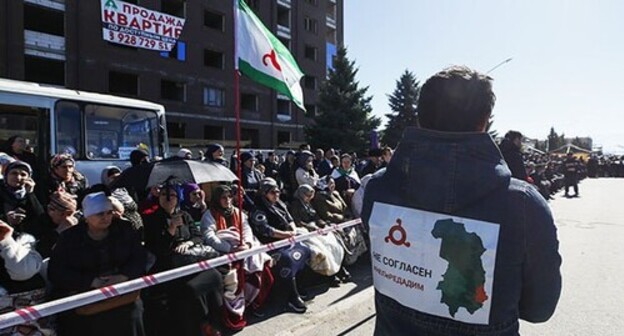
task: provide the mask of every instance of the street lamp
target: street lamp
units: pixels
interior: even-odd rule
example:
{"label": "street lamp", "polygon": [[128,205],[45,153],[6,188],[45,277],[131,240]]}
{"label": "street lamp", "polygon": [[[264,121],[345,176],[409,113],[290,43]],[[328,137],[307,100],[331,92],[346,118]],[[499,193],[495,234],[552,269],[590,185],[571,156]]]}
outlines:
{"label": "street lamp", "polygon": [[514,58],[509,58],[501,62],[486,72],[486,74],[489,74],[499,67],[505,64],[510,62]]}

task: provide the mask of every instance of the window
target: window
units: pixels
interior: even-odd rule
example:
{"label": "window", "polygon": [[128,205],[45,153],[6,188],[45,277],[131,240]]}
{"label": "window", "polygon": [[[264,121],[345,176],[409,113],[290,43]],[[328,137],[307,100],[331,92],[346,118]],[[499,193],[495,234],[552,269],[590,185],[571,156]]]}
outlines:
{"label": "window", "polygon": [[182,102],[184,102],[186,94],[185,95],[186,84],[162,79],[161,82],[161,97],[164,99]]}
{"label": "window", "polygon": [[216,88],[212,87],[204,87],[204,94],[203,99],[204,105],[214,107],[225,107],[225,93],[223,89]]}
{"label": "window", "polygon": [[77,103],[65,101],[60,101],[55,105],[56,117],[56,149],[58,153],[66,153],[71,154],[76,157],[82,154],[81,147],[82,143],[81,138],[81,114],[79,105]]}
{"label": "window", "polygon": [[122,94],[136,96],[138,95],[138,76],[134,74],[122,73],[120,72],[110,71],[108,81],[108,89],[110,93],[118,94]]}
{"label": "window", "polygon": [[306,75],[305,77],[304,75],[304,87],[307,89],[316,90],[316,86],[317,80],[316,82],[316,77]]}
{"label": "window", "polygon": [[204,128],[204,139],[217,140],[224,140],[224,131],[223,127],[219,126],[205,125]]}
{"label": "window", "polygon": [[28,147],[32,148],[34,153],[40,158],[49,156],[49,151],[39,147],[38,144],[42,144],[42,147],[47,146],[49,134],[46,117],[50,110],[39,108],[35,108],[28,106],[20,106],[0,104],[0,143],[5,144],[11,136],[18,135],[24,138]]}
{"label": "window", "polygon": [[248,0],[247,3],[249,6],[249,7],[253,9],[256,13],[257,15],[257,12],[260,8],[260,0]]}
{"label": "window", "polygon": [[185,10],[186,4],[184,0],[162,0],[161,7],[161,11],[170,15],[183,18],[186,16]]}
{"label": "window", "polygon": [[286,131],[278,131],[277,134],[277,142],[278,146],[289,143],[291,140],[291,133]]}
{"label": "window", "polygon": [[305,45],[304,53],[304,57],[311,60],[316,61],[317,59],[317,57],[318,49],[315,47],[307,45]]}
{"label": "window", "polygon": [[129,159],[130,153],[141,144],[147,146],[151,155],[159,154],[159,137],[160,129],[157,114],[152,111],[93,104],[84,105],[86,149],[87,159]]}
{"label": "window", "polygon": [[277,110],[278,118],[280,115],[285,116],[290,116],[291,114],[291,105],[290,101],[286,99],[282,99],[278,98],[277,101]]}
{"label": "window", "polygon": [[290,14],[291,12],[289,8],[281,6],[277,6],[277,25],[285,27],[290,28],[291,25],[290,20]]}
{"label": "window", "polygon": [[256,95],[250,94],[241,94],[240,103],[241,110],[253,111],[257,111],[258,109],[258,99]]}
{"label": "window", "polygon": [[204,11],[204,25],[209,28],[221,31],[224,31],[224,15],[222,14],[217,13],[208,11]]}
{"label": "window", "polygon": [[313,117],[317,115],[317,109],[316,105],[312,104],[305,104],[304,106],[306,110],[306,113],[308,117]]}
{"label": "window", "polygon": [[27,55],[24,56],[25,80],[33,82],[64,86],[65,84],[65,62],[57,60]]}
{"label": "window", "polygon": [[250,145],[248,145],[252,148],[259,148],[259,130],[257,129],[241,128],[241,140],[246,141],[250,141]]}
{"label": "window", "polygon": [[184,123],[172,122],[167,122],[167,128],[168,134],[170,138],[185,138],[185,128],[186,124]]}
{"label": "window", "polygon": [[28,3],[24,3],[24,29],[60,36],[64,36],[64,13],[61,11],[51,9],[38,6]]}
{"label": "window", "polygon": [[178,40],[170,52],[164,51],[160,53],[161,57],[176,59],[180,61],[186,61],[186,46],[185,42]]}
{"label": "window", "polygon": [[306,16],[304,19],[304,29],[309,32],[316,34],[317,34],[318,30],[318,22],[317,20]]}
{"label": "window", "polygon": [[221,52],[214,51],[208,50],[204,50],[204,64],[205,66],[214,68],[219,69],[223,69],[224,67],[224,54]]}
{"label": "window", "polygon": [[312,5],[317,6],[318,4],[318,0],[306,0],[304,1]]}

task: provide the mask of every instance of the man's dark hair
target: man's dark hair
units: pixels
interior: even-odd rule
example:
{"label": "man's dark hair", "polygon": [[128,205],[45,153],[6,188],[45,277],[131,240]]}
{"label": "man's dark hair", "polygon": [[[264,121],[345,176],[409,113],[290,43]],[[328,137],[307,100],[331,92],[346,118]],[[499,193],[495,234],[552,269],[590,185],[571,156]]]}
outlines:
{"label": "man's dark hair", "polygon": [[519,131],[510,130],[505,134],[505,138],[510,141],[514,141],[516,139],[522,139],[523,136],[522,133],[518,132]]}
{"label": "man's dark hair", "polygon": [[419,124],[423,128],[441,131],[456,132],[471,132],[480,131],[485,127],[493,109],[496,98],[492,90],[492,78],[469,68],[465,66],[452,66],[441,71],[427,80],[420,90],[418,109]]}

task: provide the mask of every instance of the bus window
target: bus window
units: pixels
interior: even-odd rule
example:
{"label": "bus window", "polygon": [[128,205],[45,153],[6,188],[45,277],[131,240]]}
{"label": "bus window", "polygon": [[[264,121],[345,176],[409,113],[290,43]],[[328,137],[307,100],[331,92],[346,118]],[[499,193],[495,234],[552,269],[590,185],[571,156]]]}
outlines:
{"label": "bus window", "polygon": [[87,158],[96,160],[103,159],[115,159],[128,160],[131,151],[140,147],[147,149],[151,156],[158,155],[158,134],[159,130],[157,114],[152,111],[92,104],[86,104],[85,109],[85,123],[87,147]]}
{"label": "bus window", "polygon": [[11,136],[18,135],[24,138],[26,142],[27,149],[38,155],[38,141],[39,137],[37,133],[39,128],[39,109],[35,108],[0,104],[0,143],[4,145]]}
{"label": "bus window", "polygon": [[65,101],[61,101],[56,104],[56,144],[57,152],[70,154],[75,157],[81,157],[81,142],[80,138],[81,130],[81,126],[80,107],[77,103]]}

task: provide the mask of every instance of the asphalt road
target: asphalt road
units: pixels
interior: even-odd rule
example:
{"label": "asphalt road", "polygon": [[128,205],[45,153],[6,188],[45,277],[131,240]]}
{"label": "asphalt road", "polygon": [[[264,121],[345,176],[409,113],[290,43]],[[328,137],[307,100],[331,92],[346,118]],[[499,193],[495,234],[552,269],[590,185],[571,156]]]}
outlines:
{"label": "asphalt road", "polygon": [[[580,187],[581,197],[568,199],[559,194],[550,203],[556,219],[563,263],[562,269],[564,284],[561,300],[553,318],[544,324],[521,323],[521,334],[530,336],[567,335],[624,335],[624,179],[592,179],[583,181]],[[253,320],[250,326],[236,335],[338,335],[372,335],[375,316],[371,272],[364,259],[354,268],[354,282],[330,289],[325,285],[316,287],[312,291],[319,294],[309,305],[309,311],[302,315],[282,312],[279,305],[273,304],[266,318]]]}

